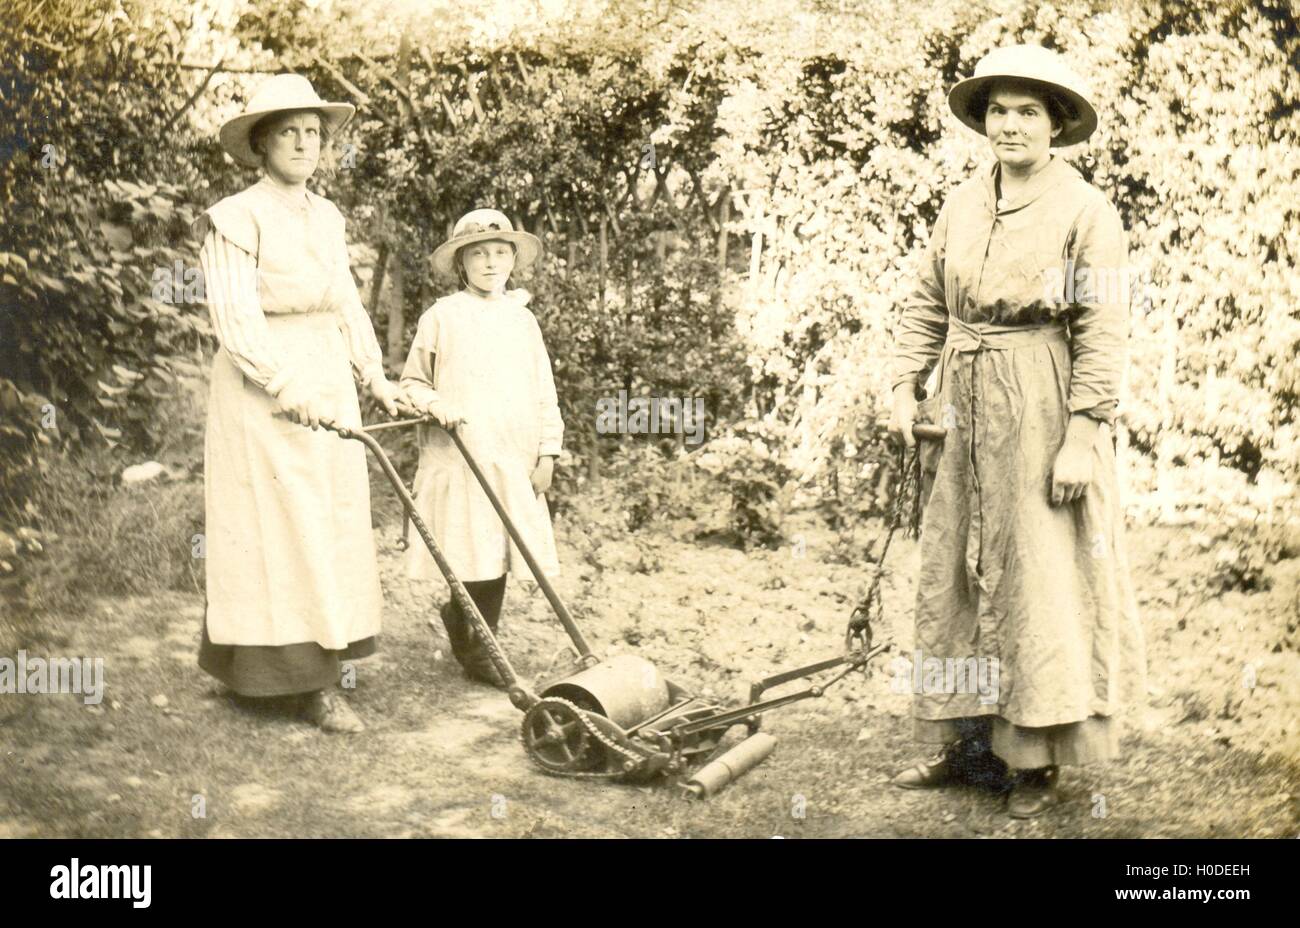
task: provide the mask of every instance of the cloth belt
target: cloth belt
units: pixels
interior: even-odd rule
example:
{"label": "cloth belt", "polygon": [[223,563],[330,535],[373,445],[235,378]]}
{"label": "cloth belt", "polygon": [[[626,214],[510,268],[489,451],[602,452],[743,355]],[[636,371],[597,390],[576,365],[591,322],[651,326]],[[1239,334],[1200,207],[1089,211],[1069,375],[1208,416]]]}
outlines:
{"label": "cloth belt", "polygon": [[966,323],[954,316],[949,315],[947,337],[942,351],[935,393],[936,398],[941,394],[947,367],[955,355],[965,353],[977,353],[988,350],[1003,350],[1044,343],[1068,344],[1067,330],[1064,322],[1052,322],[1034,325],[1001,325],[983,322],[977,323]]}
{"label": "cloth belt", "polygon": [[1048,342],[1068,342],[1065,324],[1061,322],[1053,322],[1037,325],[1020,326],[985,323],[966,323],[951,315],[948,320],[948,331],[944,352],[963,353],[1007,349]]}

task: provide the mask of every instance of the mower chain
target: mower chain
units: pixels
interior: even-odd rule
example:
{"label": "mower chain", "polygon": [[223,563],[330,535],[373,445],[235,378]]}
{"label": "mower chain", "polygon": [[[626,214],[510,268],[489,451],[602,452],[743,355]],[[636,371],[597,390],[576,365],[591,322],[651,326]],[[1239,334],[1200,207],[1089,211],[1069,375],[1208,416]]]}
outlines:
{"label": "mower chain", "polygon": [[571,710],[587,733],[610,752],[612,756],[622,756],[615,769],[595,771],[557,771],[546,767],[529,751],[526,728],[521,730],[521,736],[528,754],[535,764],[549,774],[571,778],[588,779],[613,779],[627,775],[635,770],[635,765],[632,770],[623,769],[625,763],[630,762],[637,766],[644,760],[642,756],[626,748],[606,734],[588,718],[587,712],[570,701],[557,697],[545,697],[544,701],[562,704]]}

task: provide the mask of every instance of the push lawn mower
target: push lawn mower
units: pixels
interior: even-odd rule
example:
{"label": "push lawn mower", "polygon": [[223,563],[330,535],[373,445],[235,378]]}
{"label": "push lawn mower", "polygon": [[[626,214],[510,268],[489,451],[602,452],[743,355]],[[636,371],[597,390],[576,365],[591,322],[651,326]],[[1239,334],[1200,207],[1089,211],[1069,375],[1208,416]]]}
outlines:
{"label": "push lawn mower", "polygon": [[[421,424],[438,427],[434,419],[425,416],[383,423],[356,430],[323,423],[344,438],[359,440],[373,453],[402,503],[407,520],[416,528],[500,675],[512,704],[523,712],[522,739],[526,754],[545,772],[568,777],[641,782],[661,777],[677,781],[692,795],[706,797],[754,767],[772,752],[776,739],[759,731],[761,716],[772,709],[823,695],[828,688],[854,671],[862,670],[890,645],[871,642],[870,600],[878,601],[879,572],[866,601],[853,614],[843,654],[764,678],[751,686],[748,704],[730,708],[705,699],[662,677],[651,662],[628,653],[603,660],[594,654],[576,622],[540,568],[501,502],[455,429],[448,432],[500,518],[570,639],[577,655],[577,669],[533,692],[521,680],[416,509],[413,498],[374,434]],[[831,671],[838,671],[822,682],[783,695],[763,698],[769,689]],[[747,737],[722,752],[724,736],[735,726],[745,726]],[[914,431],[918,438],[942,440],[943,429],[919,424]]]}

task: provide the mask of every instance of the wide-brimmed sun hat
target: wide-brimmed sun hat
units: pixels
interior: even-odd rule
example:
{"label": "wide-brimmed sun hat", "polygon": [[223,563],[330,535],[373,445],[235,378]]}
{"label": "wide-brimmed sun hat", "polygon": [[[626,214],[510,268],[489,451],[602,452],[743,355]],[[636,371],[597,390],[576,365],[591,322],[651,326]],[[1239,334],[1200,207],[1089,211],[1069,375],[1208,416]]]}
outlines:
{"label": "wide-brimmed sun hat", "polygon": [[1064,147],[1084,141],[1095,131],[1098,121],[1096,110],[1088,99],[1092,95],[1087,85],[1056,52],[1038,45],[1018,45],[994,49],[978,62],[973,76],[957,83],[948,95],[949,107],[963,123],[980,134],[985,134],[984,112],[971,113],[971,103],[987,93],[990,84],[999,79],[1009,78],[1040,85],[1043,90],[1056,96],[1067,112],[1061,131],[1050,143],[1052,147]]}
{"label": "wide-brimmed sun hat", "polygon": [[256,123],[271,114],[284,111],[313,110],[321,112],[330,132],[337,132],[349,122],[357,109],[350,103],[327,102],[320,98],[307,78],[294,74],[279,74],[267,79],[256,88],[241,114],[226,122],[219,131],[219,139],[222,146],[234,159],[247,166],[260,166],[260,158],[250,147],[250,134]]}
{"label": "wide-brimmed sun hat", "polygon": [[455,255],[458,250],[474,243],[491,240],[500,240],[515,244],[517,254],[515,266],[516,270],[528,267],[542,251],[541,241],[534,235],[525,231],[515,231],[508,217],[503,213],[494,209],[482,208],[473,210],[460,218],[454,226],[451,238],[436,249],[431,259],[436,272],[449,276],[456,276]]}

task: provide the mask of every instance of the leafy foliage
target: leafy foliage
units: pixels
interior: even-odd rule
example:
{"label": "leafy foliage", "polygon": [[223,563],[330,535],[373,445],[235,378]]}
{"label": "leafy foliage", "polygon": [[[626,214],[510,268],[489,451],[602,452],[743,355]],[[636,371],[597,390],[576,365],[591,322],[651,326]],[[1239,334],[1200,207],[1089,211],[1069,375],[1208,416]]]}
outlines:
{"label": "leafy foliage", "polygon": [[177,394],[180,383],[196,376],[208,325],[201,304],[201,281],[194,279],[192,249],[183,246],[193,207],[194,166],[186,149],[169,141],[191,91],[170,64],[186,25],[182,11],[163,3],[21,4],[0,27],[5,62],[3,97],[13,122],[4,133],[5,160],[0,166],[0,257],[4,289],[0,323],[0,504],[37,518],[32,497],[38,447],[106,440],[151,453],[168,441],[158,404]]}
{"label": "leafy foliage", "polygon": [[[770,23],[717,16],[699,20],[679,41],[701,57],[695,71],[718,86],[697,91],[717,104],[722,134],[711,171],[754,184],[747,226],[764,237],[746,289],[728,294],[748,348],[758,412],[777,427],[791,467],[805,483],[824,490],[844,478],[870,478],[872,468],[835,452],[878,442],[892,325],[926,234],[947,192],[988,158],[987,145],[948,114],[944,92],[992,46],[1031,41],[1060,49],[1092,82],[1103,126],[1087,145],[1064,153],[1116,203],[1130,232],[1133,266],[1145,275],[1133,315],[1131,383],[1157,387],[1131,390],[1124,414],[1135,456],[1150,458],[1148,489],[1173,486],[1175,469],[1203,462],[1244,475],[1234,491],[1217,497],[1217,511],[1245,501],[1292,499],[1300,469],[1295,419],[1300,319],[1296,309],[1300,130],[1300,41],[1292,11],[1283,3],[1165,3],[1146,11],[1093,3],[983,2],[894,7],[886,29],[871,29],[868,14],[835,9],[801,21],[797,2],[770,10],[797,23],[776,49],[759,44]],[[1176,507],[1188,496],[1165,492]]]}
{"label": "leafy foliage", "polygon": [[[0,140],[0,270],[6,289],[0,325],[1,500],[21,509],[41,443],[109,440],[149,452],[168,440],[157,404],[191,375],[208,333],[199,304],[158,298],[156,271],[184,290],[196,247],[185,229],[195,210],[253,180],[219,151],[214,131],[268,72],[304,72],[325,97],[357,102],[360,116],[338,142],[337,170],[318,187],[346,211],[363,282],[389,281],[373,314],[400,313],[406,331],[449,283],[432,279],[425,259],[465,209],[490,203],[545,240],[546,258],[517,282],[531,290],[556,371],[569,438],[561,490],[576,491],[619,446],[660,436],[600,436],[595,402],[619,393],[704,399],[711,458],[733,501],[737,534],[770,543],[786,500],[824,501],[841,531],[889,505],[882,404],[895,312],[944,196],[989,156],[986,144],[947,113],[945,91],[994,45],[1035,41],[1060,49],[1092,82],[1103,124],[1089,144],[1064,153],[1117,204],[1130,231],[1133,264],[1147,274],[1133,320],[1129,401],[1123,411],[1132,480],[1164,495],[1156,514],[1186,506],[1205,516],[1248,501],[1259,511],[1290,504],[1300,472],[1296,427],[1297,349],[1300,51],[1293,13],[1282,0],[1165,2],[1121,7],[1097,0],[852,4],[805,0],[548,4],[521,15],[501,7],[253,0],[193,10],[168,0],[20,1],[3,26],[4,98],[14,117]],[[40,428],[46,407],[55,408],[57,429]]]}

